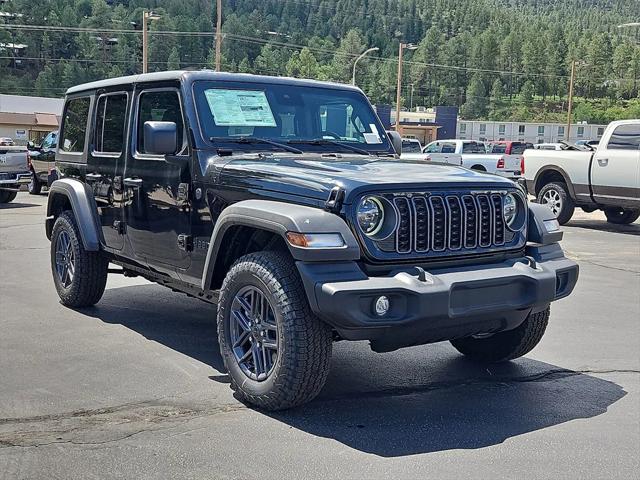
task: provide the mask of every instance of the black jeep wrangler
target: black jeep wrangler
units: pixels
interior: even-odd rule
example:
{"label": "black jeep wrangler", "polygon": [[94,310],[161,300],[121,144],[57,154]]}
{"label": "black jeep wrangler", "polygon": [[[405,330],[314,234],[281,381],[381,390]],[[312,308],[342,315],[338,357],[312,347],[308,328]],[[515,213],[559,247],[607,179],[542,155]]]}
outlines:
{"label": "black jeep wrangler", "polygon": [[307,402],[321,390],[328,373],[333,340],[369,340],[374,351],[385,352],[408,346],[448,340],[462,353],[483,362],[507,361],[527,354],[541,339],[548,321],[550,302],[570,294],[578,278],[578,265],[565,258],[558,242],[563,234],[548,207],[528,203],[522,191],[507,179],[454,166],[399,160],[400,136],[385,130],[364,94],[355,87],[311,81],[202,71],[155,73],[96,82],[71,88],[67,93],[56,159],[59,179],[50,186],[45,230],[51,242],[51,263],[55,285],[63,305],[85,307],[100,301],[109,271],[140,276],[216,305],[219,345],[234,388],[243,400],[267,409],[283,409]]}

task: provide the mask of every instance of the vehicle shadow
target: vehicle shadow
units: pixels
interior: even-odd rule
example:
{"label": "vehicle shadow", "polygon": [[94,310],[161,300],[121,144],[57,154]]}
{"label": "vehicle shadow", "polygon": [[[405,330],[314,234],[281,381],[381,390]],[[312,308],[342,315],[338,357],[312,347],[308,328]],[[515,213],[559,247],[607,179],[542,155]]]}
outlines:
{"label": "vehicle shadow", "polygon": [[33,207],[37,207],[40,205],[36,204],[26,203],[14,202],[11,202],[7,203],[0,203],[0,210],[5,209],[13,209],[22,208]]}
{"label": "vehicle shadow", "polygon": [[[365,342],[337,342],[335,346],[328,383],[315,401],[298,408],[281,412],[260,412],[278,421],[305,432],[337,441],[351,448],[384,457],[394,457],[456,449],[474,449],[499,444],[512,437],[559,425],[574,420],[594,417],[606,412],[611,405],[627,394],[618,384],[594,376],[527,358],[501,365],[478,365],[462,357],[447,343],[410,348],[383,354],[372,353]],[[108,289],[99,305],[81,311],[106,323],[123,325],[151,340],[212,366],[220,374],[209,377],[222,382],[226,376],[216,337],[215,307],[175,293],[156,285],[138,285],[129,287]]]}
{"label": "vehicle shadow", "polygon": [[640,223],[635,223],[627,225],[619,225],[600,220],[591,220],[573,219],[566,224],[567,227],[571,227],[615,233],[619,233],[636,236],[640,236]]}

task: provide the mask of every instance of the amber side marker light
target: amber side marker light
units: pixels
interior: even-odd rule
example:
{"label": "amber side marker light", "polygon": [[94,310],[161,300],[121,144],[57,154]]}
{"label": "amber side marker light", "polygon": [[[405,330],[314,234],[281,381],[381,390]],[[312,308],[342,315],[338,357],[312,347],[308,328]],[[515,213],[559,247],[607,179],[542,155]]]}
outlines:
{"label": "amber side marker light", "polygon": [[291,245],[302,248],[316,248],[320,249],[323,248],[336,248],[345,247],[345,242],[340,233],[329,233],[307,234],[292,232],[287,232],[286,235],[287,240]]}

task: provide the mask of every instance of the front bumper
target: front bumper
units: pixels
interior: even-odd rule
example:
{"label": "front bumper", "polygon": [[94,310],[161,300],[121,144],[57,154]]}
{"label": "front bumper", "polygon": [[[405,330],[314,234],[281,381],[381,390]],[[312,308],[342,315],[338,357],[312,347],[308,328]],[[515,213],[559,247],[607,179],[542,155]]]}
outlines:
{"label": "front bumper", "polygon": [[19,189],[19,186],[28,184],[31,180],[31,176],[30,172],[14,172],[8,173],[2,172],[4,173],[0,173],[0,188],[5,189]]}
{"label": "front bumper", "polygon": [[[415,268],[405,268],[384,277],[367,277],[355,262],[327,265],[302,263],[298,265],[312,310],[322,319],[334,327],[343,338],[353,340],[370,340],[375,351],[388,351],[403,347],[463,337],[481,333],[492,333],[514,328],[521,324],[529,313],[542,310],[551,302],[569,295],[575,286],[578,276],[578,265],[564,256],[558,244],[528,247],[524,257],[493,264],[437,270],[421,273]],[[389,299],[390,307],[387,315],[379,316],[374,312],[375,302],[382,294]]]}

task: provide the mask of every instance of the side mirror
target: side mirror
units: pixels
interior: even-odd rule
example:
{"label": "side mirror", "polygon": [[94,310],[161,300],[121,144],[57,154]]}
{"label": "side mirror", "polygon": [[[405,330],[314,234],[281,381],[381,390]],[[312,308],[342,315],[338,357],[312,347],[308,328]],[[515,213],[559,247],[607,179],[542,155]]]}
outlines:
{"label": "side mirror", "polygon": [[166,155],[170,155],[175,153],[177,149],[177,128],[176,123],[172,122],[152,121],[147,121],[144,125],[144,149],[146,154]]}
{"label": "side mirror", "polygon": [[33,141],[28,141],[27,144],[27,149],[33,151],[40,150],[40,147],[36,145]]}
{"label": "side mirror", "polygon": [[400,134],[398,132],[394,131],[387,131],[387,134],[390,139],[393,146],[395,150],[398,155],[401,155],[402,151],[402,138]]}

